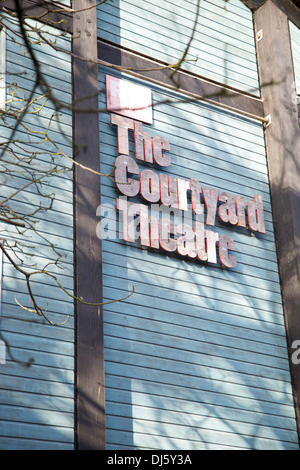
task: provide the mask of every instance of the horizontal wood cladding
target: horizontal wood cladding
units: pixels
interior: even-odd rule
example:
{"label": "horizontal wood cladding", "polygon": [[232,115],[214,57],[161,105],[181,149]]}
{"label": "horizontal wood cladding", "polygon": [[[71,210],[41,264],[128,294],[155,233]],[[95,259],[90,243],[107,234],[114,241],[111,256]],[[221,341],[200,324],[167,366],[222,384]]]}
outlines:
{"label": "horizontal wood cladding", "polygon": [[[231,1],[225,4],[222,0],[216,2],[206,1],[201,1],[196,30],[184,61],[181,65],[181,69],[252,94],[258,95],[258,82],[252,16],[251,11],[238,0]],[[171,65],[176,63],[180,60],[191,37],[196,17],[197,1],[173,3],[153,1],[149,9],[149,3],[145,1],[139,2],[138,6],[131,0],[126,1],[106,2],[98,7],[98,37]]]}
{"label": "horizontal wood cladding", "polygon": [[[71,315],[65,326],[50,326],[36,315],[18,307],[15,299],[27,307],[29,298],[25,280],[4,257],[1,327],[1,333],[9,345],[14,360],[7,354],[5,363],[0,369],[0,450],[72,450],[74,446],[74,335],[73,300],[48,278],[41,274],[35,278],[32,287],[40,306],[49,306],[47,314],[54,323],[61,324]],[[57,266],[49,266],[49,271],[58,277],[63,286],[72,294],[74,285],[73,274],[73,180],[72,163],[61,155],[55,157],[51,164],[50,152],[57,153],[57,147],[45,141],[45,130],[51,121],[48,135],[67,156],[72,158],[72,114],[69,108],[72,98],[72,81],[70,57],[71,43],[70,36],[61,37],[61,32],[45,25],[42,32],[48,39],[54,41],[57,48],[39,44],[33,28],[28,35],[46,80],[50,83],[54,96],[67,106],[56,113],[53,103],[45,98],[33,103],[23,121],[25,127],[19,126],[14,136],[16,144],[11,146],[18,157],[24,159],[18,165],[14,153],[6,152],[1,163],[1,200],[28,184],[28,171],[48,169],[53,163],[58,162],[58,173],[44,180],[39,188],[49,194],[56,193],[53,205],[49,211],[37,213],[36,231],[30,230],[23,234],[12,225],[0,223],[0,237],[6,239],[8,244],[21,243],[35,256],[25,256],[24,261],[27,268],[35,261],[37,269],[57,259],[51,244],[61,253],[64,270]],[[12,31],[19,32],[14,19],[4,19],[12,28],[7,31],[6,46],[6,98],[12,110],[21,108],[29,97],[36,79],[36,71],[23,43]],[[39,208],[41,197],[33,184],[13,196],[12,205],[17,214],[25,214]],[[12,120],[7,117],[5,127],[1,121],[1,142],[10,137]],[[34,362],[29,368],[21,364],[32,358]],[[38,97],[43,94],[38,87],[33,96]],[[6,169],[12,170],[13,174],[7,174]]]}
{"label": "horizontal wood cladding", "polygon": [[[290,21],[289,24],[291,39],[292,52],[293,56],[294,72],[295,81],[297,94],[300,95],[300,30],[295,24]],[[297,101],[297,97],[295,95],[293,100]]]}
{"label": "horizontal wood cladding", "polygon": [[[134,293],[125,301],[104,305],[104,323],[107,449],[298,449],[298,442],[276,254],[263,132],[261,123],[207,104],[185,100],[184,94],[173,93],[162,87],[121,74],[123,78],[150,87],[153,94],[153,126],[144,125],[143,129],[152,135],[163,135],[170,144],[171,165],[165,169],[136,160],[139,166],[185,179],[196,178],[203,185],[249,198],[261,193],[263,199],[266,233],[251,235],[248,229],[232,228],[217,222],[215,229],[234,238],[238,263],[234,269],[223,269],[220,263],[213,265],[179,256],[165,254],[160,250],[141,248],[139,243],[124,242],[119,236],[119,218],[114,211],[115,201],[119,194],[114,183],[102,176],[102,203],[111,211],[105,222],[116,220],[116,237],[103,239],[103,292],[105,302],[124,297],[135,287]],[[111,170],[118,155],[116,126],[111,125],[105,106],[105,73],[112,74],[111,69],[99,68],[100,143],[101,171],[108,174]],[[134,160],[134,144],[130,130],[129,154]]]}
{"label": "horizontal wood cladding", "polygon": [[208,102],[213,102],[236,109],[238,111],[264,118],[262,101],[258,98],[239,92],[234,89],[193,75],[193,74],[180,71],[176,72],[176,84],[171,76],[172,72],[165,64],[154,61],[125,49],[101,40],[98,43],[98,57],[101,62],[105,62],[114,68],[122,67],[123,70],[126,71],[134,76],[146,79],[156,84],[160,84],[174,90],[189,93],[192,99],[201,99]]}
{"label": "horizontal wood cladding", "polygon": [[[59,30],[67,31],[72,34],[73,28],[73,13],[71,10],[70,0],[63,0],[56,4],[50,1],[28,0],[21,0],[19,3],[25,17],[34,18],[55,27]],[[15,0],[4,0],[0,2],[0,9],[6,9],[12,11],[16,10],[16,4]]]}

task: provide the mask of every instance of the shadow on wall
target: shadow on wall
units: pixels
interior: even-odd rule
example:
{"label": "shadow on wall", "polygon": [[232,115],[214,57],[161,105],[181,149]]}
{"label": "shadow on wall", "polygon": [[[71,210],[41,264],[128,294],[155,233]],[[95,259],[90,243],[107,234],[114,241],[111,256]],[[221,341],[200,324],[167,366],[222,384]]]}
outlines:
{"label": "shadow on wall", "polygon": [[[5,450],[62,449],[74,449],[74,335],[73,300],[64,293],[53,280],[40,272],[46,265],[51,274],[57,275],[63,287],[73,293],[73,187],[71,166],[58,155],[57,147],[49,145],[46,134],[69,155],[72,156],[72,125],[71,112],[62,112],[61,120],[55,111],[55,107],[39,89],[34,88],[36,71],[22,40],[15,15],[8,21],[1,10],[1,18],[7,26],[6,55],[7,116],[1,122],[1,144],[10,135],[15,122],[14,118],[30,96],[34,98],[28,111],[1,159],[1,201],[11,208],[11,212],[17,220],[26,221],[25,229],[1,222],[0,231],[10,255],[23,270],[39,273],[33,277],[32,287],[35,298],[54,323],[61,324],[70,314],[70,319],[64,327],[50,325],[35,313],[31,313],[32,304],[30,300],[25,277],[4,257],[2,302],[0,331],[7,345],[5,364],[0,364],[0,448]],[[44,26],[43,36],[57,47],[55,51],[51,45],[37,39],[35,29],[30,34],[30,40],[55,97],[70,106],[72,93],[71,86],[70,37],[50,28],[47,34]],[[56,258],[58,250],[62,256],[64,270]],[[23,365],[32,359],[33,363],[29,368]],[[16,300],[28,309],[18,307]]]}
{"label": "shadow on wall", "polygon": [[[266,231],[264,235],[252,234],[246,229],[228,227],[218,222],[215,228],[222,233],[230,233],[236,243],[238,264],[233,270],[224,270],[220,264],[209,265],[184,258],[164,254],[160,251],[142,249],[138,243],[133,245],[118,239],[103,241],[103,284],[105,301],[122,297],[135,286],[135,294],[124,302],[110,304],[104,308],[105,342],[107,449],[289,449],[298,447],[292,394],[274,237],[262,124],[201,104],[179,102],[179,97],[153,86],[154,104],[154,127],[146,129],[153,135],[161,134],[168,138],[171,146],[172,164],[166,171],[177,177],[188,179],[194,177],[207,186],[252,199],[256,193],[263,196]],[[102,171],[109,173],[118,154],[115,129],[110,126],[109,114],[100,113],[100,146]],[[119,3],[105,4],[113,26],[103,34],[106,40],[120,44]],[[114,184],[102,178],[102,202],[113,205],[118,194]],[[229,49],[224,41],[223,67],[229,66]],[[101,69],[100,90],[104,90],[104,75],[113,71]],[[134,158],[134,146],[130,136],[130,155]],[[105,97],[100,95],[100,104],[105,107]],[[123,39],[131,32],[123,30]],[[120,56],[118,64],[124,65]]]}
{"label": "shadow on wall", "polygon": [[[222,233],[230,233],[236,244],[237,267],[225,271],[220,264],[216,266],[142,249],[137,242],[134,246],[119,240],[103,240],[104,297],[108,300],[127,294],[135,284],[135,294],[126,301],[104,307],[105,332],[107,449],[208,449],[221,448],[274,449],[297,448],[298,443],[294,417],[294,408],[291,386],[273,229],[262,124],[201,104],[180,102],[177,96],[152,87],[155,104],[153,129],[146,128],[153,135],[163,135],[170,141],[173,164],[165,171],[182,178],[196,177],[202,184],[252,199],[258,193],[263,195],[266,235],[252,234],[246,229],[231,229],[217,222],[216,228]],[[109,124],[109,115],[100,115],[102,143],[100,147],[103,171],[110,169],[117,154],[116,132]],[[113,183],[102,181],[102,202],[113,202],[118,195]],[[162,104],[165,98],[171,99],[172,103]],[[130,151],[134,156],[132,139]]]}

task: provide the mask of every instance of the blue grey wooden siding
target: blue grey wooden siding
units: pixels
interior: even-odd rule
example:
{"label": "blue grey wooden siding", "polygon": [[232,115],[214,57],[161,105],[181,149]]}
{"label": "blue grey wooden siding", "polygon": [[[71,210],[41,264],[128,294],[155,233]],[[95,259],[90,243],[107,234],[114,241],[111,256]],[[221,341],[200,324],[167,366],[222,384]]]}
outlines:
{"label": "blue grey wooden siding", "polygon": [[[219,265],[207,265],[181,257],[169,256],[157,250],[142,249],[138,240],[135,245],[113,237],[103,240],[103,286],[106,301],[125,297],[135,285],[135,293],[125,301],[104,306],[107,449],[298,449],[298,443],[277,264],[263,132],[262,124],[200,103],[187,103],[178,96],[158,88],[153,88],[154,118],[153,126],[142,126],[152,135],[162,135],[170,141],[172,162],[165,172],[186,179],[194,177],[203,185],[252,199],[257,192],[263,196],[266,235],[254,236],[247,230],[218,227],[219,233],[227,233],[236,243],[237,266],[233,270],[224,269]],[[110,125],[109,113],[100,112],[101,168],[104,173],[110,173],[118,154],[116,128]],[[102,177],[102,205],[113,208],[118,194],[114,182]],[[101,70],[100,88],[103,92],[105,73],[111,74],[111,70]],[[105,98],[101,93],[100,108],[105,110]],[[132,135],[130,151],[134,159]],[[115,217],[111,209],[111,221]],[[144,165],[139,161],[140,170]]]}
{"label": "blue grey wooden siding", "polygon": [[5,48],[6,50],[5,44],[5,40],[6,36],[4,28],[1,28],[0,33],[0,109],[3,109],[5,101]]}
{"label": "blue grey wooden siding", "polygon": [[[253,94],[259,94],[255,47],[253,31],[252,15],[249,9],[238,0],[231,0],[227,3],[223,0],[200,0],[200,10],[194,37],[182,67],[183,69],[204,77]],[[98,7],[98,36],[104,39],[146,55],[168,64],[175,64],[182,56],[191,36],[196,16],[196,0],[174,2],[167,0],[162,2],[158,0],[147,1],[123,0],[109,0]]]}
{"label": "blue grey wooden siding", "polygon": [[[37,276],[33,284],[34,293],[39,304],[44,307],[49,303],[47,315],[55,324],[63,323],[70,314],[70,318],[65,326],[50,326],[37,316],[21,309],[16,303],[15,298],[28,307],[28,297],[24,278],[4,259],[2,305],[0,329],[1,333],[10,346],[15,362],[6,353],[6,364],[0,366],[0,449],[26,450],[53,449],[73,449],[74,441],[74,345],[73,300],[67,296],[51,281],[43,276]],[[11,225],[0,223],[0,237],[6,238],[10,245],[15,241],[25,243],[35,255],[33,259],[25,258],[25,265],[36,261],[38,268],[55,259],[50,243],[61,253],[64,270],[50,264],[49,271],[57,275],[63,286],[73,292],[73,219],[72,170],[52,176],[45,181],[42,189],[48,193],[55,193],[55,200],[52,209],[48,212],[39,214],[35,232],[20,233]],[[8,31],[6,56],[7,76],[7,100],[11,99],[15,82],[18,87],[15,98],[29,97],[35,78],[33,65],[24,47],[19,44],[19,39]],[[54,96],[71,105],[71,61],[69,55],[36,42],[33,47],[42,65],[42,70],[53,89]],[[24,143],[24,157],[38,151],[37,159],[30,168],[47,168],[51,164],[47,150],[55,150],[49,143],[43,142],[43,135],[33,133],[45,130],[54,109],[49,101],[41,110],[38,117],[28,113],[24,122],[34,131],[27,134],[20,126],[15,137]],[[62,110],[60,116],[55,116],[51,123],[49,134],[68,156],[72,157],[72,116],[70,111]],[[39,206],[40,198],[33,185],[13,198],[15,210],[22,215]],[[1,173],[0,201],[27,182],[26,176],[16,170],[14,177],[10,178],[4,173],[5,165],[0,161]],[[53,41],[53,34],[57,36],[56,47],[69,52],[71,44],[69,36],[60,39],[53,29],[43,27],[43,34]],[[57,162],[59,171],[71,167],[70,162],[60,155],[53,159]],[[1,122],[1,140],[9,135],[9,131]],[[30,367],[25,367],[17,361],[28,361],[31,357],[34,361]],[[7,153],[4,157],[6,161],[14,162],[13,156]],[[34,33],[30,33],[30,39],[37,39]],[[18,107],[16,100],[12,106]]]}
{"label": "blue grey wooden siding", "polygon": [[293,58],[294,68],[295,78],[296,84],[297,94],[300,95],[300,30],[291,21],[289,22],[290,28],[291,39],[292,47]]}

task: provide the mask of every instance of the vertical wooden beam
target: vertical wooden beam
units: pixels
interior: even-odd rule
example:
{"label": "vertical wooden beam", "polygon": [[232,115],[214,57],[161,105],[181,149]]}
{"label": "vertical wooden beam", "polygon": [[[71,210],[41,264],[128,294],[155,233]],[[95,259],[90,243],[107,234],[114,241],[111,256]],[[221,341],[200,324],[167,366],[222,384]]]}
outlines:
{"label": "vertical wooden beam", "polygon": [[[96,210],[100,203],[100,176],[83,168],[79,164],[98,172],[100,167],[99,148],[98,84],[97,59],[96,10],[94,0],[74,0],[73,5],[74,11],[73,36],[73,86],[74,108],[73,116],[74,142],[74,153],[76,162],[74,179],[75,207],[75,286],[76,296],[90,303],[100,303],[102,299],[102,261],[101,242],[96,235]],[[90,306],[78,301],[76,307],[77,348],[76,381],[77,400],[76,439],[78,450],[97,450],[105,448],[105,411],[104,388],[103,339],[103,323],[102,308],[98,306]]]}
{"label": "vertical wooden beam", "polygon": [[269,0],[254,14],[255,33],[259,33],[260,39],[257,44],[258,63],[262,96],[266,115],[271,115],[271,125],[265,129],[266,144],[275,231],[286,325],[287,337],[298,430],[300,436],[300,365],[293,361],[294,342],[300,340],[300,219],[299,215],[300,205],[300,135],[297,105],[292,99],[295,89],[291,46],[289,31],[288,18],[276,5],[273,1]]}

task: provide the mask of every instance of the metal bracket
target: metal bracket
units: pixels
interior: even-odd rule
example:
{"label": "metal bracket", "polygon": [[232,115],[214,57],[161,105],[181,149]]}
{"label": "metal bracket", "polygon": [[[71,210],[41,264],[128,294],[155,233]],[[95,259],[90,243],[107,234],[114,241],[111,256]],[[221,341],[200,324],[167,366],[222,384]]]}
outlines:
{"label": "metal bracket", "polygon": [[263,31],[262,29],[257,32],[256,37],[257,42],[258,42],[263,39]]}
{"label": "metal bracket", "polygon": [[269,127],[270,126],[272,122],[271,118],[271,114],[267,115],[264,119],[264,124],[265,128]]}

